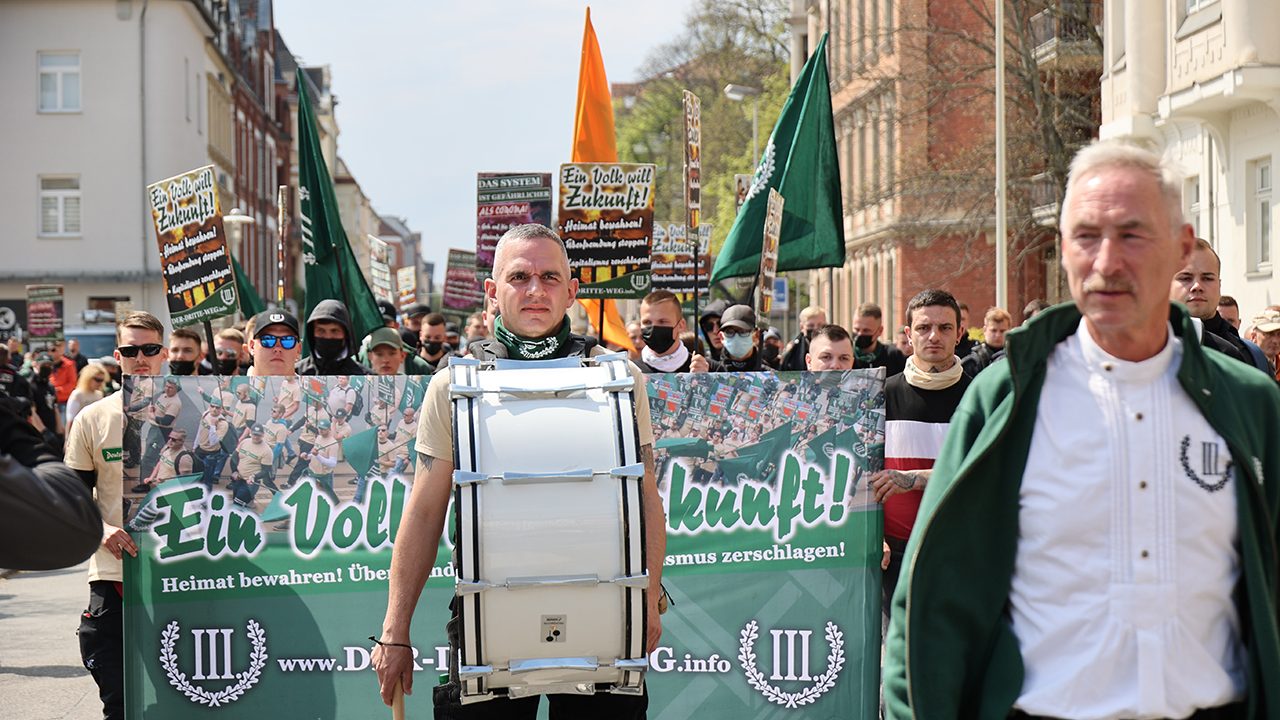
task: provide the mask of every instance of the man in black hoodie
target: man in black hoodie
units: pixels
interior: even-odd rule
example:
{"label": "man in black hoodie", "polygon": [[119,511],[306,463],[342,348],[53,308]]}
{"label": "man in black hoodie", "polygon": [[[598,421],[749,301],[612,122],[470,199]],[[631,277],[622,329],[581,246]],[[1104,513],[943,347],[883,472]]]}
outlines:
{"label": "man in black hoodie", "polygon": [[706,357],[710,360],[717,361],[721,359],[722,347],[722,341],[720,333],[720,322],[722,314],[728,306],[724,300],[717,300],[709,303],[701,312],[698,321],[702,336],[706,343]]}
{"label": "man in black hoodie", "polygon": [[297,374],[306,376],[321,375],[369,375],[369,370],[354,359],[356,347],[348,310],[343,302],[328,298],[318,303],[309,316],[306,324],[305,333],[310,355],[299,362],[296,367]]}

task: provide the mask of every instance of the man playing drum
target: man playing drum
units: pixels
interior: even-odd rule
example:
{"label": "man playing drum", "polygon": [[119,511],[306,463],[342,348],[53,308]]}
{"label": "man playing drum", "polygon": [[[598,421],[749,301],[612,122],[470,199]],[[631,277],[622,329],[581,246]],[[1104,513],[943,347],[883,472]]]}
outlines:
{"label": "man playing drum", "polygon": [[[392,555],[388,606],[379,643],[373,655],[383,701],[390,706],[398,683],[410,694],[413,684],[410,626],[413,612],[436,555],[452,490],[453,444],[448,371],[434,375],[424,398],[416,445],[418,459],[414,488]],[[497,305],[493,338],[471,344],[471,354],[482,361],[504,356],[513,359],[546,359],[601,354],[593,339],[571,334],[566,312],[575,299],[579,281],[572,277],[563,241],[547,227],[529,223],[506,232],[495,249],[493,277],[485,281],[486,300]],[[633,365],[635,412],[639,432],[640,456],[644,461],[643,508],[645,515],[648,592],[646,653],[655,649],[662,632],[658,608],[665,551],[665,515],[657,487],[653,462],[653,437],[643,377]],[[600,693],[593,695],[550,695],[550,717],[645,718],[648,696]],[[538,695],[517,699],[499,698],[460,707],[456,692],[450,692],[447,704],[436,705],[436,717],[493,718],[535,718],[539,701]],[[456,685],[456,667],[450,681]]]}

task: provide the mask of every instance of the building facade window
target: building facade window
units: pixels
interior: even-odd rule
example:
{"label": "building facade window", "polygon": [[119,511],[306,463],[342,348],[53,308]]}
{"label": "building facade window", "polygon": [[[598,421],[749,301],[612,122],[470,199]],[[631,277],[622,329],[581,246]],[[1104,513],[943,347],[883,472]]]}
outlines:
{"label": "building facade window", "polygon": [[1250,248],[1251,270],[1259,272],[1269,271],[1272,263],[1272,242],[1274,233],[1272,192],[1273,186],[1271,157],[1252,160],[1247,164],[1249,181],[1249,203],[1247,225]]}
{"label": "building facade window", "polygon": [[1220,0],[1185,0],[1185,6],[1186,14],[1190,15],[1211,5],[1215,4]]}
{"label": "building facade window", "polygon": [[78,237],[81,233],[81,198],[79,176],[48,176],[40,178],[39,208],[40,216],[40,236],[45,237]]}
{"label": "building facade window", "polygon": [[60,112],[79,112],[81,108],[80,56],[78,52],[42,52],[38,54],[39,70],[39,112],[55,113]]}
{"label": "building facade window", "polygon": [[1192,225],[1196,236],[1201,236],[1200,229],[1200,214],[1201,210],[1200,189],[1200,183],[1198,175],[1187,179],[1184,184],[1184,210],[1186,221]]}

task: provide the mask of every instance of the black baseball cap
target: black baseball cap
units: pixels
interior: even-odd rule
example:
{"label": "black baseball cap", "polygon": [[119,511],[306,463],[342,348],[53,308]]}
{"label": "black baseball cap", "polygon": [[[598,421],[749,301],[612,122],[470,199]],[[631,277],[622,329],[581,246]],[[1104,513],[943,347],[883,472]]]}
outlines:
{"label": "black baseball cap", "polygon": [[754,331],[756,327],[756,316],[754,311],[749,305],[738,304],[728,307],[721,316],[720,325],[721,329],[731,327],[746,331]]}
{"label": "black baseball cap", "polygon": [[377,304],[379,308],[381,316],[384,321],[392,321],[396,319],[397,313],[395,306],[389,301],[385,299],[378,299]]}
{"label": "black baseball cap", "polygon": [[295,335],[300,334],[298,320],[291,314],[282,310],[277,309],[262,311],[253,317],[254,338],[259,337],[268,326],[275,324],[283,324],[290,328]]}
{"label": "black baseball cap", "polygon": [[411,318],[422,316],[428,314],[430,311],[429,307],[419,302],[414,302],[404,308],[404,316]]}

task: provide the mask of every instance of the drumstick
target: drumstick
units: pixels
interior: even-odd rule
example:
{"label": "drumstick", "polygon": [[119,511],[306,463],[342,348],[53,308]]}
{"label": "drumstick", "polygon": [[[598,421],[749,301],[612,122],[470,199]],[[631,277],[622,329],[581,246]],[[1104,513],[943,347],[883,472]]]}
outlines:
{"label": "drumstick", "polygon": [[393,691],[392,712],[393,720],[405,720],[404,693],[403,682],[398,679],[396,685]]}

